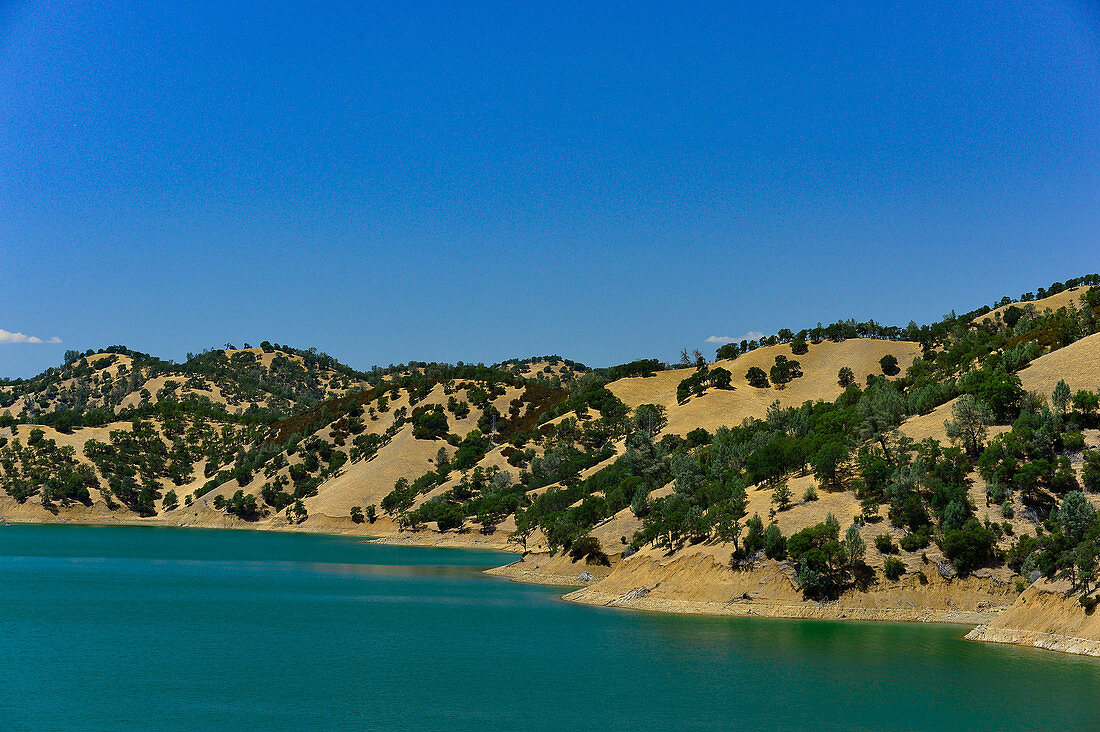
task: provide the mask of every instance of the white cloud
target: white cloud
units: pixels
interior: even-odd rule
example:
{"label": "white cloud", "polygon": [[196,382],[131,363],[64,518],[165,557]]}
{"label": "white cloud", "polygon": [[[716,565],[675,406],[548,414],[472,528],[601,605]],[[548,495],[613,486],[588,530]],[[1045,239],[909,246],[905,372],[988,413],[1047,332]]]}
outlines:
{"label": "white cloud", "polygon": [[36,336],[29,336],[20,332],[11,332],[0,328],[0,343],[52,344],[58,344],[62,343],[61,339],[55,336],[45,340]]}
{"label": "white cloud", "polygon": [[707,338],[705,342],[710,343],[722,344],[738,342],[742,340],[757,340],[765,336],[763,332],[751,331],[739,337],[721,336],[711,336]]}

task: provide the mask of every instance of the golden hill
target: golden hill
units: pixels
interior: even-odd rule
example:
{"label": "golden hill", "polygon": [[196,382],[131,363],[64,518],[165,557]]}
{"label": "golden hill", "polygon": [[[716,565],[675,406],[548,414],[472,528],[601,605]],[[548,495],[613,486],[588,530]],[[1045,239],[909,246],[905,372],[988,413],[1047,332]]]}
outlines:
{"label": "golden hill", "polygon": [[[630,408],[647,403],[665,406],[668,418],[667,432],[681,435],[699,426],[711,431],[722,425],[734,425],[749,417],[763,418],[769,405],[778,400],[783,407],[800,405],[808,400],[834,401],[843,391],[838,382],[838,372],[844,366],[851,368],[858,383],[862,384],[868,374],[883,375],[879,360],[888,354],[896,357],[902,373],[922,351],[918,343],[867,339],[850,339],[836,343],[828,341],[810,345],[807,354],[794,355],[789,344],[784,344],[760,348],[732,360],[721,360],[711,364],[711,368],[722,367],[733,373],[732,390],[708,389],[704,395],[690,398],[685,404],[678,404],[676,398],[677,384],[695,372],[694,367],[658,372],[652,377],[630,377],[613,382],[607,387]],[[759,389],[748,385],[744,374],[754,365],[768,372],[778,354],[799,361],[804,375],[779,388]]]}
{"label": "golden hill", "polygon": [[1004,313],[1011,307],[1016,307],[1020,309],[1033,308],[1037,314],[1048,310],[1055,311],[1063,307],[1073,306],[1078,307],[1082,306],[1080,300],[1089,288],[1084,286],[1077,286],[1051,296],[1027,302],[1017,302],[996,308],[985,314],[975,318],[974,323],[984,323],[995,319],[999,316],[1003,317]]}

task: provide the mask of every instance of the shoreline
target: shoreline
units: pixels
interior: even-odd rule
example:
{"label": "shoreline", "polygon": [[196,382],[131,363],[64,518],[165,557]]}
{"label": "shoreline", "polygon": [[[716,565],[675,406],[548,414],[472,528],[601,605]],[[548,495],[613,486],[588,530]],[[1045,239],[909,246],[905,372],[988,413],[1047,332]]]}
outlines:
{"label": "shoreline", "polygon": [[[866,607],[833,602],[783,601],[779,598],[733,596],[726,600],[671,597],[656,591],[663,582],[643,583],[622,592],[600,588],[601,582],[622,568],[621,560],[611,567],[573,563],[567,556],[533,552],[522,554],[507,549],[508,543],[492,536],[439,534],[434,532],[369,533],[368,527],[327,525],[279,525],[251,526],[233,522],[222,525],[170,522],[146,519],[116,518],[109,520],[87,520],[94,517],[54,517],[50,520],[3,519],[6,525],[137,526],[193,529],[297,532],[311,534],[362,538],[362,542],[383,545],[497,551],[513,556],[512,560],[481,573],[519,583],[561,588],[560,600],[582,605],[667,614],[721,617],[746,617],[857,622],[894,622],[951,624],[972,627],[964,636],[965,640],[1013,645],[1100,658],[1100,640],[1036,630],[998,627],[996,621],[1006,615],[1012,606],[972,609],[936,609],[929,607]],[[592,579],[580,579],[587,572]]]}
{"label": "shoreline", "polygon": [[734,599],[726,602],[679,600],[641,596],[628,598],[586,587],[567,594],[561,599],[579,604],[668,614],[709,616],[868,622],[894,622],[952,624],[969,627],[987,623],[999,613],[992,611],[936,611],[926,608],[917,609],[901,608],[876,608],[841,606],[831,603],[814,603],[798,604]]}
{"label": "shoreline", "polygon": [[963,637],[967,640],[1035,648],[1074,655],[1080,655],[1100,658],[1100,640],[1084,638],[1041,631],[1006,628],[992,628],[985,624],[981,624],[973,629]]}

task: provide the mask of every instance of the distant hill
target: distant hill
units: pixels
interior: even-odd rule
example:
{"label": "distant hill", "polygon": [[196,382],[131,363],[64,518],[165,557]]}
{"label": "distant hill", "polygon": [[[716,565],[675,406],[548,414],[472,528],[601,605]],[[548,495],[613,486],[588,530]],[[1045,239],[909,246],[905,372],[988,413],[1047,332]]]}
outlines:
{"label": "distant hill", "polygon": [[597,579],[588,600],[641,602],[629,583],[654,578],[645,602],[699,602],[756,581],[776,614],[787,601],[843,600],[873,615],[897,600],[903,584],[908,602],[953,603],[966,614],[1008,605],[1036,570],[1052,581],[1069,576],[1100,538],[1100,365],[1100,291],[1091,276],[1053,285],[1049,296],[899,328],[849,320],[722,347],[717,360],[672,368],[653,359],[594,369],[558,356],[516,359],[491,366],[416,362],[361,372],[313,351],[275,345],[208,350],[179,365],[119,347],[69,356],[64,365],[29,379],[0,381],[0,514],[9,520],[143,521],[174,524],[358,532],[391,540],[535,549],[540,559],[514,566],[514,575],[554,582],[586,570]]}

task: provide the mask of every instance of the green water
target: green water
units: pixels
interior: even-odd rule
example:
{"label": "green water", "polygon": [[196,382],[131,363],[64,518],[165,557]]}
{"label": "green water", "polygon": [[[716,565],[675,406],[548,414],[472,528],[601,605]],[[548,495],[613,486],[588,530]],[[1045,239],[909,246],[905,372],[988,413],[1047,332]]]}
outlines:
{"label": "green water", "polygon": [[1100,661],[1034,650],[962,641],[966,628],[951,626],[679,617],[579,606],[559,601],[560,590],[506,582],[477,572],[508,558],[496,553],[365,545],[345,537],[134,527],[0,526],[0,729],[251,729],[260,728],[425,729],[692,729],[715,728],[1071,729],[1100,727]]}

